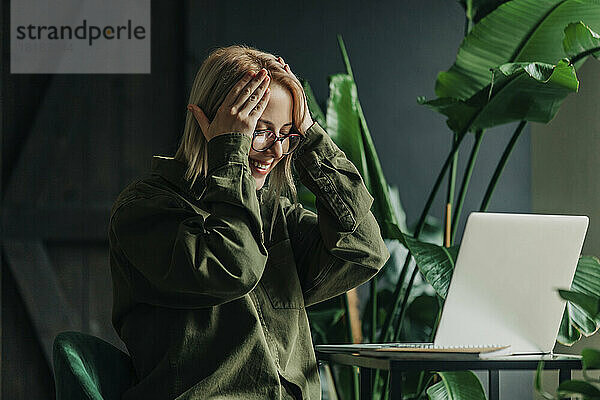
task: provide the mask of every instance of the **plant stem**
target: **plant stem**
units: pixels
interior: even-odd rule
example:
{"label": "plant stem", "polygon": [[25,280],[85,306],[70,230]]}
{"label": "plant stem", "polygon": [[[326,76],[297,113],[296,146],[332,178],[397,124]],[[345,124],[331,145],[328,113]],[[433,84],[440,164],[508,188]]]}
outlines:
{"label": "plant stem", "polygon": [[[453,146],[442,167],[435,182],[425,206],[420,217],[415,230],[414,237],[418,238],[424,228],[425,220],[447,170],[453,158],[466,134],[466,130],[459,134],[456,141],[454,141]],[[410,253],[408,253],[404,265],[402,269],[393,294],[393,304],[391,310],[386,316],[379,338],[378,342],[386,342],[389,337],[389,332],[395,315],[400,304],[400,295],[402,286],[408,270],[411,259]],[[407,291],[411,290],[416,273],[414,271],[407,286]],[[376,387],[379,379],[379,373],[376,372],[374,381]],[[408,296],[406,292],[404,297]],[[419,268],[415,265],[415,269]]]}
{"label": "plant stem", "polygon": [[[418,238],[423,230],[427,216],[447,170],[453,158],[466,134],[466,129],[457,136],[457,140],[453,144],[452,148],[444,163],[431,191],[425,206],[422,212],[414,232],[414,237]],[[400,278],[397,282],[393,297],[394,301],[391,312],[387,314],[380,336],[380,342],[386,342],[388,339],[388,332],[393,319],[393,316],[397,311],[399,303],[400,292],[399,288],[402,284],[410,263],[411,257],[409,252],[402,270]],[[418,267],[416,264],[404,294],[403,305],[409,295],[416,277],[416,271],[418,271]],[[374,382],[376,387],[378,382],[379,374],[376,373]],[[383,394],[387,389],[387,380],[384,384]],[[401,329],[401,324],[398,324],[397,330]],[[403,316],[403,310],[401,310],[401,319]],[[403,306],[403,309],[407,307]]]}
{"label": "plant stem", "polygon": [[[408,271],[409,266],[411,257],[409,252],[406,257],[405,262],[402,269],[398,280],[392,295],[394,302],[392,306],[392,312],[387,314],[383,325],[382,329],[378,338],[378,342],[386,342],[388,339],[388,333],[390,329],[393,319],[393,315],[396,311],[399,305],[401,296],[400,295],[401,290]],[[376,389],[379,383],[380,374],[380,370],[376,369],[373,381],[373,399],[375,400]]]}
{"label": "plant stem", "polygon": [[491,197],[494,191],[505,166],[510,155],[515,145],[527,122],[528,121],[522,120],[519,124],[513,134],[503,153],[485,193],[484,197],[481,204],[480,209],[481,212],[485,212],[488,208]]}
{"label": "plant stem", "polygon": [[426,218],[428,214],[439,188],[445,174],[452,160],[454,155],[457,151],[462,141],[466,135],[466,130],[458,135],[458,139],[454,143],[452,148],[436,180],[425,205],[418,222],[413,236],[417,239],[420,235],[424,227]]}
{"label": "plant stem", "polygon": [[[416,400],[419,400],[425,393],[429,385],[433,379],[435,375],[431,375],[425,384],[420,391],[418,391],[419,394],[417,395]],[[423,370],[420,374],[424,374]],[[418,383],[421,384],[421,381]],[[421,388],[421,386],[418,387]],[[420,378],[421,380],[421,375]]]}
{"label": "plant stem", "polygon": [[[449,166],[451,161],[456,153],[465,135],[463,134],[454,141],[452,149],[443,166],[434,185],[415,231],[414,237],[418,238],[424,226],[425,217],[428,213],[445,173]],[[392,332],[393,340],[398,342],[400,335],[401,329],[404,318],[406,314],[407,305],[414,282],[414,281],[419,270],[417,265],[415,264],[414,268],[405,290],[400,309],[400,314]],[[387,389],[387,381],[384,385],[384,394]],[[395,314],[397,306],[392,312]],[[410,262],[410,253],[407,258]],[[395,305],[399,302],[396,301],[394,305]],[[384,341],[388,339],[385,337]],[[405,261],[405,267],[407,264]]]}
{"label": "plant stem", "polygon": [[[446,222],[444,232],[444,244],[451,240],[449,233],[451,228],[446,226],[449,221],[452,211],[452,207],[454,203],[455,189],[456,177],[457,173],[458,155],[458,150],[454,155],[452,160],[448,182],[448,186],[446,202],[446,216],[445,220]],[[456,132],[453,136],[453,143],[456,143],[457,138]]]}
{"label": "plant stem", "polygon": [[348,57],[344,42],[341,35],[339,34],[338,33],[337,38],[339,47],[342,54],[342,58],[344,62],[346,68],[347,74],[351,76],[354,81],[353,73],[349,62],[349,57]]}
{"label": "plant stem", "polygon": [[591,49],[590,49],[578,54],[571,59],[570,62],[571,65],[575,64],[575,63],[584,58],[596,52],[598,52],[600,51],[600,47],[596,47]]}
{"label": "plant stem", "polygon": [[358,367],[354,366],[352,366],[353,379],[354,387],[354,399],[359,400],[360,398],[360,386],[358,372]]}
{"label": "plant stem", "polygon": [[396,312],[400,302],[400,295],[408,270],[411,259],[410,253],[407,255],[393,294],[392,297],[394,301],[391,312],[387,314],[381,331],[378,340],[380,342],[384,342],[388,339],[389,335],[389,331],[393,320],[394,315]]}
{"label": "plant stem", "polygon": [[[433,343],[435,336],[440,320],[442,311],[443,303],[441,297],[436,295],[438,302],[438,310],[428,341]],[[426,384],[424,388],[421,387],[424,377],[425,371],[421,371],[419,377],[419,381],[417,387],[417,392],[421,393],[417,399],[422,396],[423,393],[429,384],[433,376],[429,380]]]}
{"label": "plant stem", "polygon": [[460,216],[466,195],[467,190],[472,174],[483,137],[483,130],[479,129],[475,134],[475,140],[465,172],[461,185],[461,187],[455,209],[453,219],[451,226],[452,231],[450,241],[450,245],[453,244],[459,221]]}
{"label": "plant stem", "polygon": [[404,293],[404,297],[402,300],[402,307],[400,307],[400,315],[396,324],[394,331],[395,332],[394,337],[394,341],[397,342],[400,338],[400,334],[402,326],[402,322],[404,321],[404,316],[406,315],[406,311],[408,307],[408,300],[410,297],[410,293],[415,282],[415,278],[416,278],[419,271],[419,267],[415,263],[415,269],[413,269],[413,272],[409,279],[408,284]]}
{"label": "plant stem", "polygon": [[375,371],[375,375],[373,380],[372,395],[372,400],[377,400],[377,389],[379,385],[380,371],[381,370],[377,369]]}
{"label": "plant stem", "polygon": [[381,393],[382,395],[381,400],[387,400],[389,396],[388,389],[390,378],[390,376],[391,372],[386,376],[386,380],[385,378],[384,381]]}
{"label": "plant stem", "polygon": [[[446,172],[452,160],[467,132],[476,117],[476,116],[467,124],[466,128],[457,135],[457,139],[453,144],[452,148],[443,165],[433,186],[424,208],[417,223],[414,234],[415,239],[419,237],[425,225],[425,221]],[[395,288],[393,296],[394,302],[391,310],[387,315],[380,334],[379,342],[386,342],[388,339],[388,332],[395,314],[399,305],[401,288],[411,260],[410,251],[407,256],[398,281]],[[407,286],[407,291],[412,288],[413,282],[416,275],[414,272]],[[374,387],[377,387],[380,373],[376,372],[374,382]],[[384,383],[384,388],[388,385]]]}
{"label": "plant stem", "polygon": [[436,297],[438,301],[438,310],[434,324],[430,333],[429,342],[433,342],[436,333],[441,317],[443,305],[444,300],[438,295],[436,295]]}
{"label": "plant stem", "polygon": [[371,312],[371,332],[370,339],[371,343],[374,343],[376,339],[377,321],[377,281],[376,276],[371,279],[370,283],[371,305],[372,305]]}
{"label": "plant stem", "polygon": [[[387,389],[387,388],[389,385],[391,377],[391,372],[388,371],[388,373],[386,375],[383,392],[383,400],[388,400],[389,396],[389,392]],[[401,376],[400,379],[402,379]]]}
{"label": "plant stem", "polygon": [[[342,295],[344,309],[345,313],[346,326],[346,330],[347,338],[349,343],[353,343],[351,324],[350,318],[349,305],[347,296],[347,292]],[[358,400],[360,391],[359,390],[359,379],[356,367],[350,366],[352,370],[353,384],[354,384],[353,399]]]}
{"label": "plant stem", "polygon": [[394,341],[398,341],[400,338],[402,323],[406,314],[408,302],[414,281],[419,270],[418,266],[415,264],[414,268],[405,291],[400,310],[400,314],[396,323],[394,331]]}
{"label": "plant stem", "polygon": [[[430,208],[437,193],[441,179],[445,173],[451,158],[452,158],[452,167],[449,179],[449,184],[447,198],[447,212],[450,213],[452,209],[452,201],[454,197],[454,186],[456,177],[458,149],[468,130],[468,127],[462,132],[454,135],[453,147],[440,172],[428,199],[415,230],[414,237],[418,238],[423,229],[426,218]],[[396,336],[398,336],[401,328],[406,307],[411,290],[418,271],[418,265],[415,266],[407,287],[402,304],[401,312],[398,323],[396,327]],[[467,15],[465,22],[464,36],[467,36],[472,27],[472,22]],[[459,200],[458,207],[461,207],[464,200],[465,179],[463,178]],[[438,312],[431,335],[434,336],[441,313],[442,312]],[[453,222],[451,227],[452,231],[450,242],[452,242],[455,230],[456,222]],[[424,388],[420,391],[417,399],[422,396],[424,391],[432,378],[430,378]],[[444,231],[444,243],[448,243],[447,232],[447,228]],[[472,0],[467,0],[467,12],[471,8]],[[419,380],[419,389],[422,382],[424,372],[422,370]],[[460,214],[460,208],[457,208],[458,213],[455,213],[455,220],[458,221],[457,214]],[[387,390],[387,380],[384,385],[384,390]],[[474,119],[468,124],[469,128]],[[409,252],[407,259],[411,258]],[[404,267],[408,267],[406,261]],[[429,341],[433,341],[432,336]]]}
{"label": "plant stem", "polygon": [[[379,159],[376,153],[375,148],[360,101],[356,101],[356,110],[359,118],[362,134],[363,147],[371,161],[371,167],[373,168],[374,176],[380,177],[371,182],[370,174],[366,174],[362,177],[370,191],[378,191],[382,194],[383,199],[378,200],[378,204],[383,204],[383,208],[390,207],[391,202],[388,185],[385,180],[383,170]],[[347,73],[352,79],[356,86],[356,90],[358,90],[353,74],[350,62],[342,36],[338,34],[337,37],[338,43]],[[385,218],[391,218],[391,222],[396,225],[398,224],[396,215],[393,211]],[[389,233],[383,232],[386,236]],[[375,185],[378,187],[371,187]]]}

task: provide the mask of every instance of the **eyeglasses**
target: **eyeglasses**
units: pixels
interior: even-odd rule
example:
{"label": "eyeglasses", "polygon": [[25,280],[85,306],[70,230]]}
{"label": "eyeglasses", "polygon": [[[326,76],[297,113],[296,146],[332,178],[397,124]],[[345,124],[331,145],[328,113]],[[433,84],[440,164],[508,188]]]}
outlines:
{"label": "eyeglasses", "polygon": [[297,149],[302,140],[302,134],[290,133],[283,136],[279,137],[271,130],[266,129],[264,130],[258,130],[254,131],[252,143],[252,149],[258,152],[264,152],[271,148],[277,141],[281,141],[282,150],[283,156],[291,153]]}

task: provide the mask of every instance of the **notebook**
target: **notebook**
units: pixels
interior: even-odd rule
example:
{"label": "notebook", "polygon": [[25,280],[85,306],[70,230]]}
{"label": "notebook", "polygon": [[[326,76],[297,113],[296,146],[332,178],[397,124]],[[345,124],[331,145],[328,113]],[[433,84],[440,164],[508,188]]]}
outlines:
{"label": "notebook", "polygon": [[455,358],[459,359],[472,358],[478,358],[481,353],[487,353],[500,351],[509,348],[509,345],[491,345],[469,346],[437,346],[432,343],[381,343],[379,344],[350,344],[328,345],[319,345],[315,346],[316,350],[323,352],[329,352],[368,355],[373,356],[392,355],[396,357],[410,358],[414,357],[423,358],[438,358],[442,356],[444,359]]}
{"label": "notebook", "polygon": [[586,216],[493,213],[476,213],[469,214],[458,256],[439,324],[433,343],[393,343],[318,345],[314,348],[319,351],[337,351],[375,354],[389,352],[417,353],[421,355],[434,353],[497,356],[528,354],[551,354],[562,318],[565,303],[558,295],[557,288],[570,288],[590,219]]}

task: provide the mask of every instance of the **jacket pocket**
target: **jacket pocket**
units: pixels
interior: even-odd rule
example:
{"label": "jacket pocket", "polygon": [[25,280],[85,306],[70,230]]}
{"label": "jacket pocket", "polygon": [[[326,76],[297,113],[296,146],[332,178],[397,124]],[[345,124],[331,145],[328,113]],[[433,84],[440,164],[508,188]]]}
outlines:
{"label": "jacket pocket", "polygon": [[266,293],[274,309],[300,309],[304,308],[304,300],[301,286],[298,275],[289,238],[276,243],[268,248],[268,257],[260,284]]}

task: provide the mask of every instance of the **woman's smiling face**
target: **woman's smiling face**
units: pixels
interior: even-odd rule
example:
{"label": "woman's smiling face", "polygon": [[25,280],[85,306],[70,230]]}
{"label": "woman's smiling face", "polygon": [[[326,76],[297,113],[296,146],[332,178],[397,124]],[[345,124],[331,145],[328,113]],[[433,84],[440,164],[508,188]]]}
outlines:
{"label": "woman's smiling face", "polygon": [[[270,87],[270,99],[256,126],[256,130],[268,129],[280,136],[290,133],[292,126],[293,99],[290,91],[275,82],[271,82]],[[279,161],[283,158],[281,142],[277,141],[272,147],[267,150],[262,152],[258,152],[251,148],[249,154],[249,163],[252,174],[256,182],[256,186],[257,190],[262,188],[268,175]]]}

